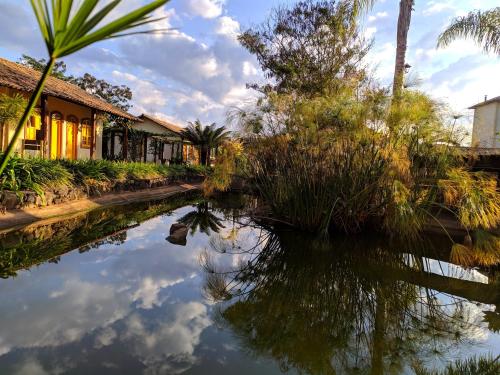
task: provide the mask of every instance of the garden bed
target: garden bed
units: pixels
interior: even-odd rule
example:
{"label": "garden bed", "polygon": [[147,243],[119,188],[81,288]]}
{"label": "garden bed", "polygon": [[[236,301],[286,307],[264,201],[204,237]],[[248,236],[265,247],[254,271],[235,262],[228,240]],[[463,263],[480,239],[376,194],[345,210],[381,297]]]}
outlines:
{"label": "garden bed", "polygon": [[178,181],[193,182],[201,182],[210,173],[207,168],[199,166],[175,165],[169,166],[153,164],[87,160],[76,161],[62,160],[49,160],[33,158],[23,158],[15,157],[9,163],[8,167],[1,177],[0,184],[0,207],[2,211],[17,209],[48,206],[68,202],[79,199],[99,196],[105,193],[132,191],[168,186]]}

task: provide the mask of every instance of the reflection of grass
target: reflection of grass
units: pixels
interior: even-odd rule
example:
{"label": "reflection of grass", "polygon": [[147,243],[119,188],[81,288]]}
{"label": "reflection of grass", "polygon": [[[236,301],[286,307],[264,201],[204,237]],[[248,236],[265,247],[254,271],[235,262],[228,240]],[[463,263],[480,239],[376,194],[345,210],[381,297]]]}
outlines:
{"label": "reflection of grass", "polygon": [[126,229],[157,216],[169,212],[185,205],[192,204],[199,201],[199,195],[195,193],[175,199],[170,199],[165,202],[153,202],[136,204],[132,206],[121,206],[100,210],[96,210],[78,217],[48,225],[29,229],[10,234],[0,240],[0,277],[5,278],[15,276],[19,270],[27,269],[35,265],[41,264],[74,249],[85,251],[96,248],[106,243],[123,243],[126,239]]}
{"label": "reflection of grass", "polygon": [[415,368],[416,375],[496,375],[500,374],[500,355],[494,359],[491,357],[470,358],[466,360],[461,360],[449,365],[443,371],[432,370],[432,371],[421,368]]}

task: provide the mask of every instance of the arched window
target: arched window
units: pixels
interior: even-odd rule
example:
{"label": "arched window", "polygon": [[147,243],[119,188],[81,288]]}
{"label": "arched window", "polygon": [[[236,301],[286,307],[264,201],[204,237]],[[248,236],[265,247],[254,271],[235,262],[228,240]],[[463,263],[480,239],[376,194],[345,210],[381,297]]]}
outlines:
{"label": "arched window", "polygon": [[82,119],[81,126],[81,148],[88,149],[92,148],[91,147],[92,139],[92,124],[90,119]]}

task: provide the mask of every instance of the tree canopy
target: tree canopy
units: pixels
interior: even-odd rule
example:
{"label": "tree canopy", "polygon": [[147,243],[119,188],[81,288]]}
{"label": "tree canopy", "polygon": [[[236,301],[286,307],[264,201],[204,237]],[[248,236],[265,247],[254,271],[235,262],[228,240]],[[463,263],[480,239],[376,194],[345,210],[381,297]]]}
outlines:
{"label": "tree canopy", "polygon": [[291,7],[279,7],[274,9],[267,21],[259,26],[246,30],[239,38],[240,43],[251,53],[256,56],[267,78],[273,82],[263,86],[255,84],[250,86],[261,91],[276,91],[280,93],[298,93],[308,96],[334,91],[339,82],[354,79],[358,80],[365,74],[361,62],[367,53],[370,46],[359,33],[356,20],[359,10],[359,2],[322,0],[321,1],[303,0]]}

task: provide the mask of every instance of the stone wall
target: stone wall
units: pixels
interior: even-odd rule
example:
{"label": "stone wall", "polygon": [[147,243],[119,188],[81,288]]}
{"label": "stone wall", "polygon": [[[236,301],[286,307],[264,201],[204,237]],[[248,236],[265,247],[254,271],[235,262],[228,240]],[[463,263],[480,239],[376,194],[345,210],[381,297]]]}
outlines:
{"label": "stone wall", "polygon": [[45,191],[43,197],[32,191],[21,191],[17,192],[9,191],[0,191],[0,210],[4,212],[7,210],[41,207],[65,203],[84,198],[89,198],[103,195],[128,191],[136,191],[167,186],[177,183],[188,182],[194,183],[203,181],[203,177],[199,176],[184,177],[181,182],[178,179],[166,178],[132,180],[112,182],[104,182],[87,186],[69,187],[64,187],[52,190]]}

